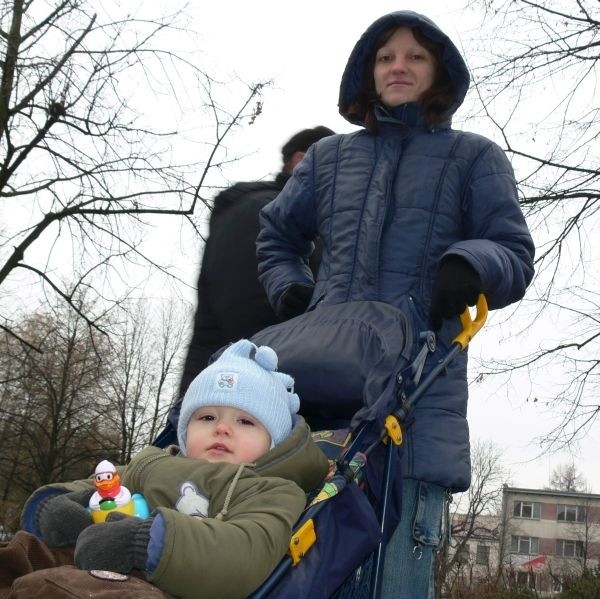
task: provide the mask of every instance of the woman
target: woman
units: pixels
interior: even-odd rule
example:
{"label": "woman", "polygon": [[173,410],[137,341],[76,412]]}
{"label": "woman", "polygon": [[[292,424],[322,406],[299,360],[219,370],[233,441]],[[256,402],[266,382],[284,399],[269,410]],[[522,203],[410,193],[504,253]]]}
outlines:
{"label": "woman", "polygon": [[[502,149],[483,136],[451,129],[451,117],[463,101],[469,85],[468,69],[455,45],[431,20],[415,12],[402,11],[383,16],[368,28],[353,49],[341,80],[339,110],[346,119],[365,128],[351,134],[333,136],[315,143],[280,195],[261,212],[261,230],[257,243],[260,277],[276,310],[316,308],[318,304],[336,304],[359,300],[377,300],[395,305],[411,316],[415,331],[438,330],[438,351],[445,352],[460,329],[459,314],[485,292],[490,310],[501,308],[522,298],[533,275],[534,246],[519,205],[513,171]],[[433,597],[433,554],[443,541],[444,517],[450,493],[465,491],[470,485],[469,435],[467,421],[467,354],[463,351],[443,377],[439,377],[417,405],[407,437],[402,467],[403,485],[402,520],[387,546],[383,586],[383,597]],[[315,285],[306,262],[316,236],[323,241],[322,261]]]}

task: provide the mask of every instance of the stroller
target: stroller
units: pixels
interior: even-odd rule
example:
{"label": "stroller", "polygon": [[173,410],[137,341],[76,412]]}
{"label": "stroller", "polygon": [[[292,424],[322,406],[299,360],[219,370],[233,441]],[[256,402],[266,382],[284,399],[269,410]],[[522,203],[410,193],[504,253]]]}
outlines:
{"label": "stroller", "polygon": [[[292,535],[287,555],[261,586],[251,595],[251,599],[376,598],[380,596],[385,545],[399,520],[402,477],[398,475],[405,434],[411,424],[415,405],[436,379],[468,344],[487,319],[487,302],[482,294],[478,300],[474,319],[468,309],[461,316],[462,330],[453,340],[449,350],[430,369],[425,368],[427,358],[436,352],[436,337],[432,331],[424,331],[414,340],[407,312],[385,303],[366,301],[324,307],[263,330],[250,338],[256,345],[270,345],[279,355],[279,367],[294,376],[302,403],[301,412],[312,427],[314,439],[330,460],[331,469],[323,485],[307,497],[307,506]],[[299,334],[304,340],[314,340],[313,348],[297,342]],[[337,354],[330,359],[332,346]]]}

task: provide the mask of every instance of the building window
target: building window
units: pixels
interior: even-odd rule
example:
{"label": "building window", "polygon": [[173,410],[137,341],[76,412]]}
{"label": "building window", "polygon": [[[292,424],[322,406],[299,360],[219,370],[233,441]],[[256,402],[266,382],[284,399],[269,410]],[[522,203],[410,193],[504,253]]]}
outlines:
{"label": "building window", "polygon": [[459,563],[464,564],[469,562],[470,552],[469,545],[465,543],[458,546],[457,551],[457,559]]}
{"label": "building window", "polygon": [[476,565],[488,566],[489,564],[490,546],[478,544],[476,551]]}
{"label": "building window", "polygon": [[517,572],[517,583],[518,587],[524,589],[528,588],[534,590],[536,589],[536,578],[534,573],[530,572]]}
{"label": "building window", "polygon": [[534,537],[530,537],[512,536],[511,541],[511,552],[514,553],[530,555],[535,555],[539,553],[539,539]]}
{"label": "building window", "polygon": [[539,519],[540,517],[540,504],[537,502],[531,502],[515,501],[514,503],[513,516],[518,518]]}
{"label": "building window", "polygon": [[557,507],[557,520],[565,522],[584,522],[586,515],[586,511],[584,506],[559,504]]}
{"label": "building window", "polygon": [[583,541],[557,539],[556,546],[556,555],[564,557],[583,557]]}

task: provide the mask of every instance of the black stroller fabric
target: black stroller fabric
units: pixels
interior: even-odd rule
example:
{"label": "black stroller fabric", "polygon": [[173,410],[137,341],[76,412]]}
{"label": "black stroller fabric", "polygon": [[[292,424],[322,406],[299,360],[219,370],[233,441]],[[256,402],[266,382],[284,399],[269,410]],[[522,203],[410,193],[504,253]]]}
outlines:
{"label": "black stroller fabric", "polygon": [[[376,419],[389,409],[380,404],[374,407],[383,394],[387,397],[387,405],[393,408],[394,397],[389,392],[391,378],[408,364],[416,344],[408,307],[404,310],[383,302],[362,301],[331,305],[319,305],[313,310],[287,321],[273,325],[255,334],[250,340],[257,345],[269,345],[278,354],[278,369],[295,377],[295,389],[301,400],[300,412],[305,418],[313,431],[337,429]],[[154,446],[163,447],[177,442],[176,430],[182,398],[170,408],[167,425],[154,442]],[[225,348],[221,348],[210,358],[212,363]]]}
{"label": "black stroller fabric", "polygon": [[250,338],[257,345],[269,345],[278,355],[278,368],[294,377],[296,391],[302,400],[300,410],[314,431],[367,425],[372,432],[365,438],[367,444],[376,443],[363,472],[364,489],[360,489],[352,482],[321,511],[316,519],[317,541],[302,562],[287,573],[277,592],[269,591],[265,597],[366,597],[370,586],[369,561],[382,538],[386,543],[400,518],[402,480],[400,469],[401,447],[393,446],[388,449],[396,454],[387,506],[386,530],[382,532],[377,514],[381,507],[381,496],[385,467],[386,446],[378,442],[385,417],[397,407],[398,375],[410,365],[416,345],[409,312],[381,302],[365,301],[322,306],[288,321],[269,327]]}
{"label": "black stroller fabric", "polygon": [[313,430],[341,428],[348,426],[351,420],[355,423],[371,420],[374,415],[372,409],[386,388],[390,378],[410,360],[414,342],[413,330],[407,312],[382,302],[362,301],[342,304],[318,306],[313,310],[288,321],[273,325],[254,335],[251,339],[256,345],[268,345],[276,351],[279,359],[278,369],[295,377],[295,389],[301,400],[300,411]]}
{"label": "black stroller fabric", "polygon": [[[355,428],[363,424],[373,429],[367,443],[378,441],[385,417],[396,408],[397,375],[409,365],[417,346],[409,306],[403,310],[384,302],[362,301],[331,305],[319,305],[313,310],[288,321],[273,325],[251,337],[253,344],[271,346],[278,354],[278,369],[292,376],[301,402],[300,411],[314,431]],[[401,499],[400,447],[393,446],[389,449],[396,454],[387,514],[388,528],[383,532],[377,513],[380,508],[380,493],[385,467],[385,446],[380,442],[370,455],[363,472],[363,488],[350,481],[339,494],[325,501],[315,518],[316,542],[297,566],[282,569],[282,577],[272,575],[251,597],[281,599],[366,597],[369,584],[368,565],[383,536],[385,543],[400,517]],[[175,438],[179,408],[178,404],[171,409],[168,426],[154,443],[160,447]],[[211,357],[214,361],[225,347]]]}
{"label": "black stroller fabric", "polygon": [[304,559],[295,567],[290,566],[285,575],[273,589],[262,588],[250,597],[267,597],[271,599],[329,599],[348,578],[351,573],[375,550],[381,537],[378,520],[366,497],[355,483],[346,486],[341,493],[328,501],[316,518],[317,540]]}

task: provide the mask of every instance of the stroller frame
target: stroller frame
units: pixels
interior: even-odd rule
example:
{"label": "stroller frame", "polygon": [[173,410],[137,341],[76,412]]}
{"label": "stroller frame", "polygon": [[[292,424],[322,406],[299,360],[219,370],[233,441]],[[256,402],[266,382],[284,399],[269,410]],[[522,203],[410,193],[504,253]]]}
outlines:
{"label": "stroller frame", "polygon": [[[385,552],[384,534],[388,527],[392,487],[397,469],[397,453],[393,447],[403,445],[407,422],[418,401],[436,379],[468,344],[485,323],[488,311],[486,297],[482,294],[478,297],[474,319],[468,307],[460,317],[462,330],[452,341],[450,348],[427,375],[421,380],[426,358],[436,350],[436,336],[431,330],[420,335],[424,342],[415,359],[395,377],[398,387],[396,398],[398,407],[386,417],[384,428],[367,447],[363,447],[366,440],[373,437],[375,421],[369,421],[350,431],[352,438],[350,445],[336,461],[333,477],[328,477],[329,484],[334,486],[336,495],[348,484],[356,481],[368,455],[382,442],[386,444],[383,475],[377,517],[382,535],[378,545],[372,555],[373,560],[370,576],[369,598],[376,599],[380,598]],[[298,521],[291,538],[288,553],[262,585],[251,595],[251,599],[266,599],[276,589],[290,568],[298,566],[317,539],[314,523],[315,518],[333,495],[328,492],[325,498],[320,494],[312,501]]]}

